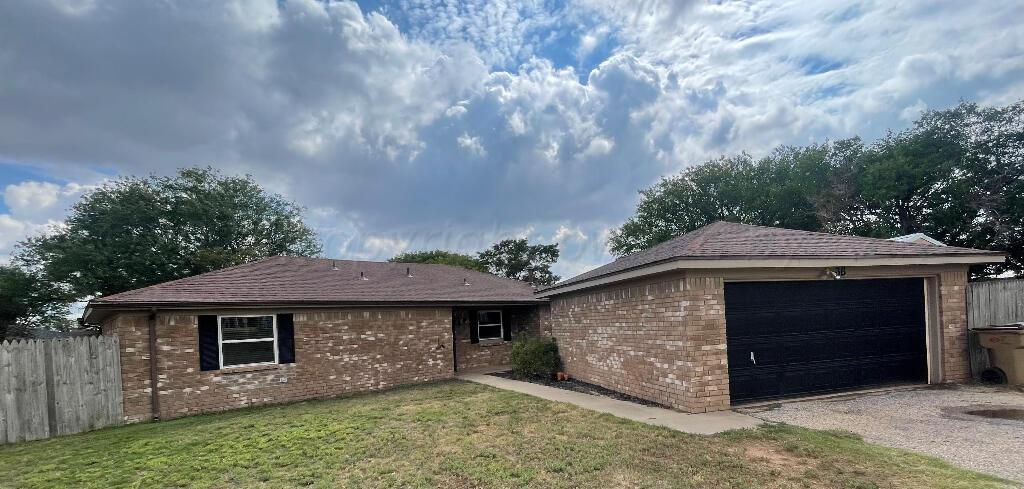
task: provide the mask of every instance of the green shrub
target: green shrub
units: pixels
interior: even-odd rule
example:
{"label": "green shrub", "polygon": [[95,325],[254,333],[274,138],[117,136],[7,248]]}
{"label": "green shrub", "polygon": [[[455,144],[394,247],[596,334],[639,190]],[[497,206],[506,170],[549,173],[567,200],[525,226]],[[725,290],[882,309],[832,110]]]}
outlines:
{"label": "green shrub", "polygon": [[557,345],[554,338],[545,338],[529,336],[518,338],[513,342],[510,359],[514,376],[520,377],[533,377],[547,379],[552,379],[561,366]]}

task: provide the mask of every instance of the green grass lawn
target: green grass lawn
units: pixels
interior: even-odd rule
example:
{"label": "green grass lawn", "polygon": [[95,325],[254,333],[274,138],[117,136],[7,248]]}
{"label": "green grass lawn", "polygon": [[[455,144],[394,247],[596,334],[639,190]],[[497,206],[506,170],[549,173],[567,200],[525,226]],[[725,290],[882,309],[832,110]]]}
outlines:
{"label": "green grass lawn", "polygon": [[1006,487],[1003,481],[953,467],[936,459],[866,443],[852,435],[778,426],[707,436],[689,435],[479,385],[454,381],[346,398],[258,408],[108,429],[60,438],[0,447],[0,487],[306,487],[566,487],[687,487],[702,488],[821,487],[882,488],[913,487]]}

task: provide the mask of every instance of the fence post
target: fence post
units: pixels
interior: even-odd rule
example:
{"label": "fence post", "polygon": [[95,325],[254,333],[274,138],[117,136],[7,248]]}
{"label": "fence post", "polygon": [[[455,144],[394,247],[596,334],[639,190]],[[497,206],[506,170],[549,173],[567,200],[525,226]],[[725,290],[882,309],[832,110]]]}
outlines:
{"label": "fence post", "polygon": [[53,366],[53,362],[52,341],[47,341],[43,346],[44,353],[45,373],[47,408],[47,423],[48,437],[52,437],[57,435],[57,427],[55,397],[55,384]]}

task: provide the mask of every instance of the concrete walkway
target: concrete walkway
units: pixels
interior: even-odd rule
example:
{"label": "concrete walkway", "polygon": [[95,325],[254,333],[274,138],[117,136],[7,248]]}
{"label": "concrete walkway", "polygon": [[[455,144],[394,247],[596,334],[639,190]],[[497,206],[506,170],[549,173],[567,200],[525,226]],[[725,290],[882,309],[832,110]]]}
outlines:
{"label": "concrete walkway", "polygon": [[760,425],[762,421],[753,417],[731,411],[723,411],[699,414],[687,414],[657,407],[645,406],[631,402],[577,392],[478,373],[462,373],[457,378],[511,391],[522,393],[552,401],[569,403],[584,408],[652,425],[661,426],[687,433],[702,434],[713,434],[733,429],[752,428]]}

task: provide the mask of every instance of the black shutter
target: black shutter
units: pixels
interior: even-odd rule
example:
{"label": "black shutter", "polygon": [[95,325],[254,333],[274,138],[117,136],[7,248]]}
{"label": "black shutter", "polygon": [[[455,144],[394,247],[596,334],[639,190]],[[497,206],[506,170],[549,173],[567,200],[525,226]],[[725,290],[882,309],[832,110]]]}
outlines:
{"label": "black shutter", "polygon": [[502,321],[503,339],[505,341],[512,341],[512,322],[510,317],[511,313],[507,310],[503,310],[501,314]]}
{"label": "black shutter", "polygon": [[295,363],[294,333],[293,314],[277,314],[277,325],[278,359],[280,364]]}
{"label": "black shutter", "polygon": [[479,332],[477,327],[478,323],[477,311],[467,311],[466,313],[469,319],[468,323],[470,331],[470,342],[476,344],[474,343],[479,343]]}
{"label": "black shutter", "polygon": [[200,364],[201,371],[218,370],[220,366],[218,338],[218,327],[216,315],[198,315],[198,329]]}

